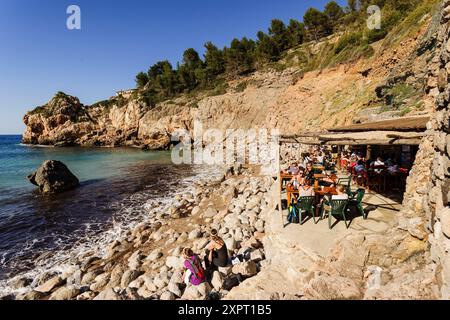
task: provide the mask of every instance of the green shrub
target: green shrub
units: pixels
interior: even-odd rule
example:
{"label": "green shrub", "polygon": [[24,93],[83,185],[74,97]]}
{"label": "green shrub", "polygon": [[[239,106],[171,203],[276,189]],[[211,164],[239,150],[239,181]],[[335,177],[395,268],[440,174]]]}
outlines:
{"label": "green shrub", "polygon": [[381,30],[373,29],[375,30],[370,30],[367,35],[367,40],[369,44],[376,42],[383,39],[387,36],[388,32],[386,29],[379,29]]}
{"label": "green shrub", "polygon": [[361,32],[355,32],[348,34],[341,37],[336,45],[335,50],[335,54],[338,54],[347,48],[353,48],[358,46],[362,44],[363,40],[363,36]]}
{"label": "green shrub", "polygon": [[247,81],[243,81],[239,83],[236,87],[236,92],[241,92],[245,91],[246,87],[247,89],[248,83]]}

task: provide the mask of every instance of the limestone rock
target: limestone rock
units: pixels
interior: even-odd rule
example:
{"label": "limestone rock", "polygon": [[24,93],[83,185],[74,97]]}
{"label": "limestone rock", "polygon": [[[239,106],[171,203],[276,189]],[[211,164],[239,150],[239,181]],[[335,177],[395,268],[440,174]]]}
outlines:
{"label": "limestone rock", "polygon": [[255,262],[253,261],[246,261],[248,262],[243,262],[233,266],[232,271],[235,274],[241,274],[242,276],[249,277],[253,276],[257,274],[257,267]]}
{"label": "limestone rock", "polygon": [[214,290],[218,291],[222,288],[224,281],[223,277],[221,273],[217,271],[216,270],[213,274],[212,278],[211,283],[214,289]]}
{"label": "limestone rock", "polygon": [[450,208],[448,207],[444,208],[443,208],[441,212],[441,228],[444,235],[448,238],[450,238]]}
{"label": "limestone rock", "polygon": [[38,170],[33,174],[28,177],[29,181],[33,184],[39,187],[40,191],[44,193],[57,193],[62,192],[73,189],[79,185],[79,181],[77,177],[75,177],[65,164],[59,161],[53,160],[49,160],[44,162]]}
{"label": "limestone rock", "polygon": [[55,276],[38,287],[35,290],[42,293],[48,293],[52,291],[55,288],[63,284],[64,282],[60,276]]}
{"label": "limestone rock", "polygon": [[123,288],[127,288],[131,282],[135,280],[141,273],[140,271],[134,270],[128,270],[124,272],[121,278],[120,286]]}
{"label": "limestone rock", "polygon": [[171,300],[175,300],[175,297],[173,293],[169,291],[165,291],[160,297],[160,300],[167,300],[165,301]]}
{"label": "limestone rock", "polygon": [[115,292],[112,288],[107,288],[98,294],[93,300],[105,300],[109,301],[114,300],[123,300],[119,294]]}
{"label": "limestone rock", "polygon": [[72,285],[68,285],[70,286],[65,286],[58,289],[54,292],[51,295],[49,299],[52,300],[70,300],[74,298],[79,294],[80,290],[78,289],[74,286]]}

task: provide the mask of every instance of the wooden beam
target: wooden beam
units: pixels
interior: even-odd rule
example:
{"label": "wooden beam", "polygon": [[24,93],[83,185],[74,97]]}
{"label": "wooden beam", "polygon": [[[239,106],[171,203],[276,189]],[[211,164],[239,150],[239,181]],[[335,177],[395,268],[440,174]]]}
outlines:
{"label": "wooden beam", "polygon": [[421,133],[407,132],[402,133],[398,132],[399,133],[393,133],[387,134],[388,139],[389,138],[398,139],[419,139],[424,137],[425,135],[425,133]]}
{"label": "wooden beam", "polygon": [[323,143],[329,145],[383,145],[420,145],[420,144],[422,140],[420,139],[406,139],[388,140],[383,139],[379,140],[329,140]]}

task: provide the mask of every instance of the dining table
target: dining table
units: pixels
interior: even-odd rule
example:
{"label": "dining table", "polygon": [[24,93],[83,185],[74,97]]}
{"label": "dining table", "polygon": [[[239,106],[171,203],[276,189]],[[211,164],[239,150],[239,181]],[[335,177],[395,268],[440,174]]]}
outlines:
{"label": "dining table", "polygon": [[284,190],[283,189],[283,183],[286,181],[291,181],[293,177],[293,175],[289,173],[281,172],[280,175],[280,191]]}

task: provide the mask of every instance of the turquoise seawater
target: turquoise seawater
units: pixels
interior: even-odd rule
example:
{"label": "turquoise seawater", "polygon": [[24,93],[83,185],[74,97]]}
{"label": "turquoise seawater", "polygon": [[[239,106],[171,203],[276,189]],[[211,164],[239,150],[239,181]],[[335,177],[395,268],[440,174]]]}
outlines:
{"label": "turquoise seawater", "polygon": [[[5,287],[5,280],[21,273],[54,267],[83,252],[103,248],[127,229],[146,219],[148,207],[154,206],[152,200],[169,206],[175,195],[188,190],[192,187],[192,182],[205,173],[211,175],[210,171],[199,166],[176,166],[171,163],[170,152],[146,152],[138,149],[124,148],[53,148],[21,145],[21,136],[0,136],[0,294]],[[43,195],[25,178],[37,169],[45,160],[61,160],[79,178],[81,185],[77,189],[57,195]]]}
{"label": "turquoise seawater", "polygon": [[3,197],[10,195],[12,190],[23,189],[30,190],[34,188],[25,177],[35,171],[43,161],[50,159],[64,162],[77,177],[83,182],[98,179],[105,179],[123,174],[126,169],[139,162],[143,163],[147,162],[160,163],[170,163],[170,154],[167,152],[145,152],[137,149],[127,148],[81,148],[77,147],[71,148],[58,148],[38,146],[27,146],[21,144],[21,136],[0,136],[0,196]]}

